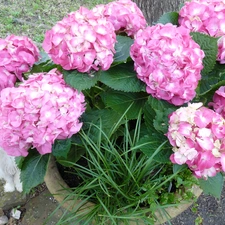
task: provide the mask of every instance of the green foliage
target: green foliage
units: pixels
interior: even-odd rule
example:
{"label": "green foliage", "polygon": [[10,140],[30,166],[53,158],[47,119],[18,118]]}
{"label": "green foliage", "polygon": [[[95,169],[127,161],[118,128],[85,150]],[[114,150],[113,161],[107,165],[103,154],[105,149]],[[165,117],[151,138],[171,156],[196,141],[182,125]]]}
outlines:
{"label": "green foliage", "polygon": [[[173,105],[172,105],[165,101],[161,100],[159,100],[150,96],[148,98],[148,101],[145,106],[145,115],[148,119],[149,120],[146,124],[149,129],[152,129],[152,125],[153,125],[155,130],[164,134],[167,133],[168,129],[168,115],[173,112],[178,108]],[[156,112],[153,115],[152,111]],[[151,116],[154,115],[154,117]]]}
{"label": "green foliage", "polygon": [[80,91],[84,90],[89,89],[95,85],[99,79],[99,73],[97,72],[92,73],[94,74],[81,73],[76,70],[70,71],[63,70],[64,79],[67,84],[72,87]]}
{"label": "green foliage", "polygon": [[157,22],[158,23],[164,24],[171,23],[174,25],[178,25],[178,19],[179,15],[178,12],[169,12],[164,14],[163,14]]}
{"label": "green foliage", "polygon": [[117,113],[117,112],[110,109],[102,109],[100,110],[93,110],[83,115],[83,124],[84,122],[82,129],[89,133],[89,134],[93,139],[97,139],[98,137],[97,133],[98,134],[99,132],[97,128],[96,130],[96,125],[97,127],[101,126],[102,132],[106,133],[109,137],[117,130],[119,125],[125,122],[121,119],[121,115]]}
{"label": "green foliage", "polygon": [[44,182],[44,175],[45,177],[48,162],[49,156],[48,154],[44,155],[40,155],[37,151],[33,150],[32,149],[29,153],[29,154],[23,161],[21,166],[20,164],[21,172],[21,176],[20,176],[23,186],[23,191],[25,194],[29,193],[31,189]]}
{"label": "green foliage", "polygon": [[138,92],[145,91],[145,86],[143,82],[142,82],[138,79],[133,67],[133,63],[129,63],[125,64],[121,64],[117,66],[113,67],[106,71],[101,72],[100,81],[111,88],[115,90],[127,92]]}
{"label": "green foliage", "polygon": [[115,46],[115,50],[116,52],[114,56],[114,59],[113,64],[125,63],[128,59],[130,56],[130,48],[134,41],[134,40],[127,36],[125,36],[117,35],[117,42]]}
{"label": "green foliage", "polygon": [[224,183],[224,179],[222,174],[221,173],[217,173],[217,175],[213,177],[209,177],[207,180],[201,179],[199,179],[199,182],[200,186],[205,194],[209,194],[219,199],[220,199],[222,190]]}
{"label": "green foliage", "polygon": [[203,65],[204,67],[202,71],[201,72],[203,75],[208,73],[212,71],[215,65],[216,61],[218,48],[217,46],[217,42],[218,38],[214,38],[204,34],[196,32],[192,32],[191,35],[194,41],[199,44],[199,45],[204,52],[205,54],[205,56],[203,60]]}
{"label": "green foliage", "polygon": [[71,139],[67,139],[63,140],[57,140],[55,141],[53,146],[52,149],[52,154],[56,157],[60,157],[67,158],[69,152],[71,148]]}
{"label": "green foliage", "polygon": [[60,66],[55,65],[49,57],[47,53],[43,52],[40,52],[40,57],[39,61],[34,64],[31,70],[27,73],[27,78],[29,75],[30,74],[43,72],[47,72],[51,70],[52,69],[57,68],[59,70],[61,69]]}
{"label": "green foliage", "polygon": [[[73,190],[69,197],[74,199],[81,198],[85,201],[92,201],[97,205],[92,208],[88,214],[84,214],[76,207],[73,208],[71,213],[66,214],[60,219],[60,224],[68,223],[72,219],[78,222],[83,221],[88,224],[94,221],[98,224],[118,224],[122,223],[127,224],[141,220],[152,225],[155,221],[154,212],[160,209],[163,213],[164,208],[161,207],[159,201],[164,203],[166,207],[179,201],[172,192],[168,192],[171,183],[178,183],[176,177],[179,177],[180,181],[179,186],[194,184],[190,182],[185,184],[184,180],[189,178],[190,174],[182,174],[182,170],[177,170],[175,175],[171,169],[171,163],[167,164],[162,160],[155,160],[160,154],[167,142],[156,143],[154,150],[149,156],[138,150],[149,144],[147,138],[142,136],[141,112],[138,117],[136,121],[127,121],[121,125],[118,124],[122,119],[121,117],[113,128],[115,131],[119,126],[122,132],[120,136],[110,136],[102,130],[103,123],[97,127],[95,122],[91,125],[96,128],[96,135],[94,138],[91,133],[83,130],[80,134],[83,145],[86,151],[83,157],[86,161],[88,165],[82,165],[78,162],[74,164],[74,175],[79,176],[82,181],[80,185]],[[147,219],[146,214],[149,215]]]}
{"label": "green foliage", "polygon": [[223,64],[216,63],[212,71],[206,75],[202,76],[202,78],[199,83],[197,91],[198,97],[200,100],[201,101],[206,105],[207,103],[212,101],[212,98],[216,90],[219,89],[220,86],[224,86],[225,84],[225,65]]}
{"label": "green foliage", "polygon": [[[137,118],[141,108],[143,107],[147,99],[147,97],[146,93],[142,92],[134,93],[129,93],[125,92],[115,91],[112,90],[102,94],[103,100],[106,106],[106,107],[111,108],[117,112],[121,115],[123,115],[125,111],[127,111],[126,115],[127,118],[130,119],[135,119]],[[128,107],[129,109],[127,112]]]}
{"label": "green foliage", "polygon": [[172,153],[171,148],[171,146],[167,143],[166,143],[161,147],[159,152],[156,155],[156,149],[163,143],[167,141],[167,138],[159,133],[155,134],[150,134],[143,137],[139,140],[138,145],[139,147],[140,145],[140,150],[149,157],[151,157],[154,155],[153,159],[156,161],[163,163],[165,163],[170,162],[169,158]]}

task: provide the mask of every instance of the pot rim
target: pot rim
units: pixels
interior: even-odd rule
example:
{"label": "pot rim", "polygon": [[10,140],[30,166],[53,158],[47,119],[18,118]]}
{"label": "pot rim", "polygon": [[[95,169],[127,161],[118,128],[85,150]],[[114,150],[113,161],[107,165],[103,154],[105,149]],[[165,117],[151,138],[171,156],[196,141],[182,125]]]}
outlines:
{"label": "pot rim", "polygon": [[[56,164],[55,159],[51,154],[50,156],[46,173],[44,180],[49,191],[62,207],[69,210],[75,208],[73,207],[77,206],[79,212],[86,213],[90,212],[95,205],[94,203],[90,202],[85,202],[79,199],[73,200],[75,199],[67,199],[68,196],[71,192],[69,187],[65,182],[61,176],[59,172]],[[194,200],[189,200],[191,201],[181,201],[178,206],[172,206],[164,209],[163,212],[158,210],[155,212],[155,216],[157,220],[154,225],[159,225],[168,221],[168,220],[176,217],[183,212],[189,208],[194,202]],[[202,189],[200,189],[198,185],[193,185],[192,190],[192,191],[197,199],[202,193]],[[142,225],[146,224],[142,220],[138,219],[138,225],[139,224]],[[130,221],[130,225],[136,225],[137,223],[137,222],[134,222]]]}

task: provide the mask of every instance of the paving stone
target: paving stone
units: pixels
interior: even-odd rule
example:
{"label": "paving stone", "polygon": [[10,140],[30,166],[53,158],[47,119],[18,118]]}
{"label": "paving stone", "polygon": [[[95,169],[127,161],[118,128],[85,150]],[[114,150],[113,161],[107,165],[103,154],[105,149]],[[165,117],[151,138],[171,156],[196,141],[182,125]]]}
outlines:
{"label": "paving stone", "polygon": [[[58,207],[58,204],[54,199],[48,190],[46,189],[36,197],[28,201],[25,207],[26,207],[26,211],[21,223],[21,225],[34,225],[32,224],[39,225],[44,225],[42,224],[51,225],[55,225],[59,220],[63,214],[65,210],[61,208],[52,216],[49,219],[50,214]],[[47,221],[46,223],[44,222]]]}
{"label": "paving stone", "polygon": [[0,181],[0,209],[7,210],[14,207],[20,206],[25,204],[27,200],[27,197],[23,194],[17,191],[5,193],[4,190],[3,183],[4,182]]}
{"label": "paving stone", "polygon": [[8,217],[4,215],[0,217],[0,225],[3,225],[8,223]]}

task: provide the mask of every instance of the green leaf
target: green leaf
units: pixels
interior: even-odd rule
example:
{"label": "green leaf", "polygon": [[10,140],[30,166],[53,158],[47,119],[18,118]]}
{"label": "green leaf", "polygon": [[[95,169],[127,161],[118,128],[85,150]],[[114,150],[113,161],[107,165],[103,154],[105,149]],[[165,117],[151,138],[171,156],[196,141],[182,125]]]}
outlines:
{"label": "green leaf", "polygon": [[187,168],[187,165],[185,164],[181,165],[177,164],[173,164],[173,173],[175,174],[181,171],[182,171],[182,170]]}
{"label": "green leaf", "polygon": [[30,74],[44,72],[48,72],[53,69],[56,68],[59,70],[61,70],[61,66],[54,64],[50,58],[49,57],[47,53],[43,52],[40,53],[41,57],[40,60],[34,64],[32,68],[29,72],[25,74],[25,77],[28,77],[29,75]]}
{"label": "green leaf", "polygon": [[102,72],[100,77],[100,81],[106,85],[112,88],[112,89],[127,92],[136,92],[145,91],[145,84],[138,79],[136,73],[133,68],[133,63],[127,63],[125,64],[121,64],[115,67],[113,67],[107,71]]}
{"label": "green leaf", "polygon": [[212,98],[216,90],[220,87],[225,85],[225,65],[224,65],[217,63],[213,69],[210,73],[203,75],[201,81],[200,79],[198,87],[196,90],[197,96],[194,100],[200,101],[204,103],[204,105],[206,105],[213,100],[212,99]]}
{"label": "green leaf", "polygon": [[23,162],[25,159],[25,157],[19,156],[20,157],[15,157],[15,161],[18,168],[21,169],[22,168]]}
{"label": "green leaf", "polygon": [[48,161],[49,159],[49,154],[44,155],[40,155],[37,151],[33,150],[31,150],[28,156],[24,159],[23,164],[21,168],[21,176],[20,176],[22,184],[23,184],[23,191],[25,194],[30,192],[31,189],[44,182],[44,177],[46,173]]}
{"label": "green leaf", "polygon": [[178,25],[178,19],[179,15],[178,12],[169,12],[164,14],[163,14],[157,22],[158,23],[164,24],[171,23],[174,25]]}
{"label": "green leaf", "polygon": [[63,140],[55,140],[54,144],[52,148],[52,154],[56,157],[60,157],[67,158],[67,156],[70,150],[71,146],[71,139],[67,139]]}
{"label": "green leaf", "polygon": [[[98,131],[97,127],[101,127],[103,133],[104,133],[109,137],[117,130],[119,126],[119,125],[124,123],[124,120],[121,120],[121,115],[118,113],[110,109],[103,109],[99,110],[92,110],[83,114],[82,118],[83,124],[82,128],[85,132],[89,132],[93,137],[98,138],[97,136],[99,133],[99,129]],[[115,126],[118,126],[118,127],[115,128]],[[92,125],[94,124],[95,126]]]}
{"label": "green leaf", "polygon": [[75,163],[84,155],[85,151],[85,149],[78,146],[75,146],[73,144],[70,150],[66,159],[62,157],[56,157],[57,161],[57,162],[66,167],[69,167],[74,166],[74,162]]}
{"label": "green leaf", "polygon": [[[154,127],[156,130],[161,132],[164,134],[167,132],[168,128],[168,120],[169,120],[168,116],[177,109],[177,107],[163,100],[159,100],[150,96],[149,95],[148,102],[147,102],[155,112],[155,118],[153,119],[153,123]],[[152,124],[148,125],[146,126],[151,126]]]}
{"label": "green leaf", "polygon": [[99,79],[99,74],[100,73],[96,72],[92,74],[93,75],[85,73],[81,73],[76,70],[70,71],[63,70],[63,74],[65,82],[70,86],[80,91],[84,90],[89,89],[95,85]]}
{"label": "green leaf", "polygon": [[192,39],[197,43],[199,44],[200,48],[204,51],[205,55],[204,59],[203,60],[203,65],[204,67],[202,71],[201,72],[202,74],[206,74],[210,72],[211,72],[214,67],[216,62],[218,49],[217,42],[218,39],[198,32],[191,32]]}
{"label": "green leaf", "polygon": [[[141,138],[137,144],[137,145],[141,145],[140,150],[149,157],[151,157],[159,146],[165,141],[168,139],[164,136],[158,133],[155,134],[147,135]],[[155,156],[154,155],[154,160],[163,163],[170,162],[169,158],[172,153],[172,148],[169,144],[165,144],[162,148],[160,152]]]}
{"label": "green leaf", "polygon": [[127,36],[123,36],[117,35],[117,42],[115,46],[116,54],[115,52],[114,58],[114,62],[112,63],[123,63],[127,61],[127,60],[130,56],[130,48],[134,41],[134,40]]}
{"label": "green leaf", "polygon": [[224,181],[223,175],[221,173],[217,173],[217,175],[213,177],[209,177],[207,180],[201,179],[199,179],[199,183],[201,188],[205,194],[208,194],[213,196],[219,199],[221,196],[222,191],[223,187]]}
{"label": "green leaf", "polygon": [[41,58],[36,62],[35,61],[35,65],[39,65],[48,62],[46,61],[51,61],[51,59],[47,53],[43,51],[41,51],[40,54]]}
{"label": "green leaf", "polygon": [[[126,110],[126,117],[128,119],[137,119],[141,109],[142,109],[147,99],[148,95],[145,95],[147,94],[143,92],[135,93],[127,93],[123,92],[115,91],[112,90],[102,94],[103,100],[108,108],[110,108],[114,110],[120,114],[124,114]],[[131,108],[128,111],[127,110],[129,107]]]}
{"label": "green leaf", "polygon": [[154,110],[153,110],[151,106],[147,101],[143,109],[144,115],[144,121],[148,131],[151,133],[157,132],[156,131],[153,125],[156,114]]}

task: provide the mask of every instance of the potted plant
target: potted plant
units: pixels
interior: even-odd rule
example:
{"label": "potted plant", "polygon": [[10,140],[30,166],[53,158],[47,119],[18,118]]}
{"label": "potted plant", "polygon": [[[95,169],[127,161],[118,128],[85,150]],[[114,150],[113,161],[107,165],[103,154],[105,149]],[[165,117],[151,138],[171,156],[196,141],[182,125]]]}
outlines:
{"label": "potted plant", "polygon": [[48,179],[59,177],[54,161],[64,166],[64,170],[72,169],[73,176],[80,181],[77,187],[68,186],[62,181],[57,181],[60,186],[60,192],[53,193],[64,201],[73,214],[68,214],[63,220],[67,222],[75,217],[77,222],[85,219],[86,224],[93,221],[97,224],[130,224],[134,223],[149,224],[160,222],[163,214],[168,221],[170,217],[165,209],[171,206],[178,206],[183,199],[190,202],[194,199],[193,185],[199,186],[203,191],[219,198],[223,184],[223,173],[225,169],[224,136],[224,61],[223,26],[214,27],[214,19],[220,24],[221,16],[225,6],[217,1],[196,1],[186,2],[179,12],[171,12],[162,16],[156,25],[148,26],[140,9],[131,0],[120,0],[104,5],[99,5],[91,10],[82,7],[77,11],[69,14],[46,33],[43,45],[44,52],[40,52],[30,39],[23,37],[10,36],[0,41],[0,53],[4,58],[0,65],[0,70],[4,81],[1,87],[0,102],[0,128],[1,132],[0,145],[8,154],[16,157],[17,164],[21,171],[21,178],[24,193],[28,193],[31,189],[44,181],[50,186],[57,186],[48,183]]}

